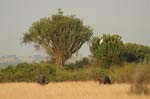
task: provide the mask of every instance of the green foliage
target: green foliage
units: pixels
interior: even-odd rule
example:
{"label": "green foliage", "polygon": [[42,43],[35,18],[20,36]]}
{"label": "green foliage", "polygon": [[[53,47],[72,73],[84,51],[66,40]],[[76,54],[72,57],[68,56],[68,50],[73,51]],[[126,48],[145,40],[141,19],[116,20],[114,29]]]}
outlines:
{"label": "green foliage", "polygon": [[90,60],[86,57],[85,57],[80,60],[78,60],[74,63],[66,64],[64,67],[65,69],[70,70],[80,69],[84,67],[85,67],[90,64],[89,61]]}
{"label": "green foliage", "polygon": [[[64,68],[58,68],[54,65],[52,64],[40,63],[34,63],[30,64],[26,63],[21,63],[16,66],[10,66],[4,69],[1,69],[0,72],[0,82],[36,82],[36,78],[39,74],[43,74],[46,77],[47,81],[53,82],[66,81],[83,81],[92,80],[96,80],[101,76],[99,75],[105,74],[109,75],[113,83],[132,83],[133,81],[134,76],[137,64],[134,63],[125,65],[126,66],[119,67],[121,66],[113,66],[109,68],[105,68],[102,66],[90,66],[90,65],[83,67],[81,65],[77,68],[69,69],[71,68],[62,67]],[[144,65],[140,66],[144,69],[142,69],[143,76],[138,76],[143,79],[141,81],[148,83],[150,83],[150,78],[149,74],[150,70],[149,65],[144,64]]]}
{"label": "green foliage", "polygon": [[33,23],[29,30],[24,35],[22,43],[32,43],[34,44],[36,48],[44,48],[47,54],[51,56],[53,56],[56,61],[58,66],[63,66],[65,61],[71,57],[75,52],[79,50],[84,43],[89,40],[93,33],[92,34],[92,29],[88,26],[84,25],[82,20],[72,15],[71,16],[67,16],[63,15],[63,13],[59,8],[59,12],[58,13],[51,16],[52,17],[43,18],[38,21]]}
{"label": "green foliage", "polygon": [[114,64],[120,64],[122,61],[123,57],[122,57],[124,50],[123,51],[124,47],[124,46],[120,36],[119,35],[115,35],[103,34],[103,36],[101,38],[97,37],[93,37],[90,42],[89,44],[90,50],[94,58],[98,61],[102,61],[105,65],[106,66],[108,66]]}
{"label": "green foliage", "polygon": [[144,61],[144,57],[147,61],[148,63],[149,59],[148,57],[150,57],[150,48],[147,46],[136,44],[128,43],[126,44],[125,45],[125,50],[124,57],[125,57],[127,62],[143,62]]}
{"label": "green foliage", "polygon": [[122,64],[124,62],[130,62],[143,63],[149,64],[150,62],[150,47],[143,45],[132,43],[123,44],[122,39],[121,41],[121,36],[117,35],[103,34],[102,37],[93,37],[90,42],[89,44],[90,50],[94,59],[103,63],[104,63],[105,66],[109,66],[113,64]]}
{"label": "green foliage", "polygon": [[59,81],[72,81],[83,80],[81,81],[90,80],[97,80],[97,79],[101,74],[104,70],[103,69],[99,67],[89,66],[84,68],[80,67],[81,68],[70,70],[72,69],[61,68],[57,68],[56,66],[44,63],[37,64],[37,63],[28,64],[26,63],[22,63],[15,66],[10,66],[4,69],[1,69],[0,72],[0,82],[36,82],[36,77],[40,74],[41,74],[45,75],[48,81],[58,82]]}
{"label": "green foliage", "polygon": [[54,82],[55,81],[82,81],[93,80],[97,80],[97,79],[101,74],[103,71],[103,69],[98,67],[94,67],[90,66],[90,67],[78,69],[72,70],[67,70],[62,68],[57,70],[57,74],[56,74]]}
{"label": "green foliage", "polygon": [[21,63],[16,66],[10,66],[4,69],[1,69],[0,72],[0,82],[20,82],[24,81],[29,82],[36,81],[36,77],[40,74],[45,74],[47,77],[52,76],[56,74],[56,70],[55,68],[57,67],[53,66],[52,66],[48,64],[39,64],[35,63],[31,64],[25,63]]}

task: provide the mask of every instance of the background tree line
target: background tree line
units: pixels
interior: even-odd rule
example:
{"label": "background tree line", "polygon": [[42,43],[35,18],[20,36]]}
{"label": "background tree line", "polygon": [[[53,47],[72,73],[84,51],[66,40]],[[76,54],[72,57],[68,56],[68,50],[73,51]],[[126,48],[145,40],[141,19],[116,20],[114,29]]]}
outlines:
{"label": "background tree line", "polygon": [[51,16],[50,17],[42,18],[38,21],[34,22],[27,32],[25,33],[24,34],[22,41],[24,43],[33,43],[36,49],[43,48],[45,51],[57,65],[58,66],[62,67],[68,59],[72,57],[72,55],[80,49],[85,42],[89,42],[89,45],[92,56],[95,60],[100,61],[106,65],[104,66],[108,66],[112,64],[120,64],[123,62],[142,62],[145,60],[147,64],[149,61],[150,52],[150,48],[147,46],[136,44],[129,43],[125,44],[123,42],[121,36],[120,36],[116,34],[112,35],[108,34],[103,34],[102,37],[90,37],[94,34],[90,26],[85,25],[81,19],[75,17],[75,15],[64,15],[60,8],[59,10],[58,8],[58,13]]}
{"label": "background tree line", "polygon": [[148,64],[150,61],[150,47],[147,46],[134,43],[126,43],[124,44],[120,36],[116,34],[111,35],[109,34],[103,34],[102,37],[92,37],[92,38],[89,43],[90,50],[95,61],[99,61],[103,63],[104,63],[105,66],[108,66],[114,64],[120,64],[124,62],[130,62],[128,63],[134,62],[138,63],[140,62],[144,63],[143,62]]}

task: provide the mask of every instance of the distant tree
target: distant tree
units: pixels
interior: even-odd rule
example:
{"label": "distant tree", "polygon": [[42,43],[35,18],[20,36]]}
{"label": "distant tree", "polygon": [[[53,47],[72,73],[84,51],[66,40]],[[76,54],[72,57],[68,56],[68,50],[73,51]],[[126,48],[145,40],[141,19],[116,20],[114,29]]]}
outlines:
{"label": "distant tree", "polygon": [[124,46],[120,36],[118,35],[103,34],[102,37],[98,38],[100,37],[93,37],[90,42],[89,44],[90,50],[93,56],[96,60],[101,61],[106,65],[108,66],[114,63],[115,64],[119,64],[122,60],[123,59],[122,56],[124,51],[122,50],[124,50]]}
{"label": "distant tree", "polygon": [[128,43],[123,45],[125,45],[125,55],[124,53],[127,62],[143,62],[145,57],[145,60],[147,57],[147,60],[150,54],[150,48],[147,46],[134,43]]}
{"label": "distant tree", "polygon": [[83,44],[89,40],[93,33],[92,34],[92,29],[88,26],[84,25],[82,20],[72,15],[71,16],[67,16],[63,15],[63,12],[59,9],[57,14],[52,15],[51,17],[43,18],[38,21],[33,23],[29,30],[24,34],[23,39],[23,43],[32,43],[34,44],[36,48],[44,48],[47,54],[54,57],[58,66],[63,66],[65,61],[71,57],[72,55],[73,54],[79,50]]}

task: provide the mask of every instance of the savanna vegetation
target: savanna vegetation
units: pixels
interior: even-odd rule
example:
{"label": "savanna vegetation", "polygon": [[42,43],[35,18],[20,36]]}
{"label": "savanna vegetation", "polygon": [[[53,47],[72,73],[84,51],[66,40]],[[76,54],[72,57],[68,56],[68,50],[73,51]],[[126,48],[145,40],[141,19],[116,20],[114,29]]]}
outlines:
{"label": "savanna vegetation", "polygon": [[[113,83],[131,83],[136,86],[133,86],[131,91],[136,92],[133,90],[136,90],[138,94],[141,91],[137,91],[139,87],[135,87],[140,85],[144,86],[150,82],[150,78],[149,74],[150,70],[150,48],[149,46],[132,43],[124,43],[121,36],[116,34],[103,34],[101,37],[97,36],[92,36],[93,32],[91,28],[83,23],[83,20],[79,19],[72,15],[68,16],[63,14],[63,12],[59,9],[58,13],[53,15],[50,17],[43,18],[38,21],[34,22],[27,32],[23,35],[22,43],[30,43],[34,45],[36,49],[43,48],[47,54],[50,58],[47,62],[35,63],[21,63],[15,66],[9,66],[6,68],[0,69],[0,82],[35,82],[38,75],[43,74],[48,82],[74,81],[82,81],[97,80],[100,75],[105,74],[109,75]],[[91,57],[83,58],[73,63],[66,63],[67,60],[71,58],[73,54],[77,52],[82,46],[85,42],[88,42],[91,53]],[[144,91],[145,94],[148,91]]]}
{"label": "savanna vegetation", "polygon": [[143,95],[130,95],[128,94],[130,87],[130,85],[126,84],[114,84],[110,86],[111,85],[99,85],[99,83],[97,82],[91,81],[81,82],[83,81],[80,81],[76,82],[68,82],[54,83],[50,83],[44,86],[41,86],[35,83],[8,83],[0,84],[0,99],[121,99],[149,99],[149,96]]}

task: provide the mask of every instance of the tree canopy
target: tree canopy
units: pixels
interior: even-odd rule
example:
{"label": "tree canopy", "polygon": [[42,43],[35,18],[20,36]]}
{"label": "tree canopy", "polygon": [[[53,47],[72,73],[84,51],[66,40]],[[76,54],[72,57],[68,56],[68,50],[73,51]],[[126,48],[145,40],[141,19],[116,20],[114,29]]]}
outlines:
{"label": "tree canopy", "polygon": [[124,47],[123,43],[121,39],[121,36],[115,34],[113,35],[107,34],[103,34],[102,37],[98,38],[100,37],[93,37],[90,42],[89,44],[90,50],[93,56],[96,60],[101,61],[104,63],[106,64],[104,65],[111,65],[113,63],[117,63],[117,64],[121,62],[122,58],[123,51]]}
{"label": "tree canopy", "polygon": [[147,61],[149,56],[150,58],[150,48],[147,46],[134,43],[127,43],[123,45],[125,45],[125,54],[124,54],[126,58],[126,61],[129,62],[143,62],[145,58]]}
{"label": "tree canopy", "polygon": [[50,17],[42,18],[38,21],[34,22],[30,28],[29,28],[28,32],[24,33],[23,39],[22,42],[25,43],[32,43],[37,48],[44,48],[46,53],[51,56],[55,59],[58,66],[63,66],[65,61],[71,57],[72,55],[73,54],[80,49],[83,44],[89,40],[93,33],[91,28],[89,26],[85,25],[81,19],[77,18],[73,15],[67,16],[69,15],[63,15],[63,12],[59,9],[57,14],[55,14]]}

